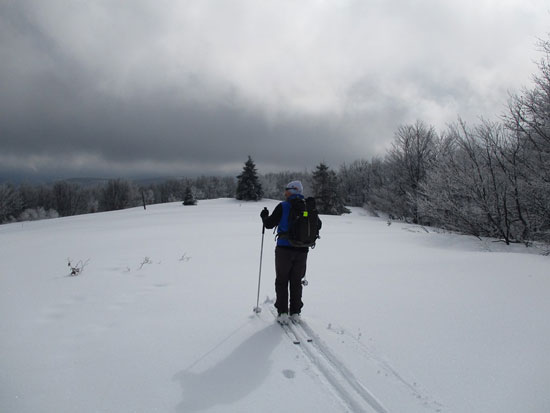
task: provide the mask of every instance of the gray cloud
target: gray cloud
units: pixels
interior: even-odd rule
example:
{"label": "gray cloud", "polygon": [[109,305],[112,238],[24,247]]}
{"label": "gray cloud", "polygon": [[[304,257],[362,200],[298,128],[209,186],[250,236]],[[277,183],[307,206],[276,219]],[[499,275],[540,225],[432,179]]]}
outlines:
{"label": "gray cloud", "polygon": [[185,2],[169,1],[33,1],[0,1],[0,175],[18,171],[67,176],[216,173],[235,173],[250,153],[261,170],[313,168],[321,159],[336,167],[342,162],[384,153],[398,126],[420,119],[441,129],[459,115],[474,122],[478,116],[490,117],[502,113],[508,92],[526,84],[534,68],[536,36],[544,38],[550,16],[543,1],[474,2],[400,1],[343,1],[338,3],[278,1],[253,2],[244,0],[227,3],[206,0]]}

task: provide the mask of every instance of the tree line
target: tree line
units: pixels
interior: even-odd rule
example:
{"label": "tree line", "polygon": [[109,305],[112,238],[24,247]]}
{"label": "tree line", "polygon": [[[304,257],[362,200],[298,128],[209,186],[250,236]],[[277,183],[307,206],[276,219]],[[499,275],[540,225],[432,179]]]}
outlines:
{"label": "tree line", "polygon": [[436,226],[478,236],[487,236],[501,239],[507,243],[539,241],[550,242],[550,40],[538,42],[544,56],[538,64],[539,72],[533,76],[534,87],[510,96],[506,112],[496,121],[481,120],[478,124],[469,125],[460,119],[439,134],[430,126],[421,121],[401,127],[397,131],[391,148],[384,158],[357,162],[341,166],[339,176],[348,205],[367,205],[372,209],[384,211],[395,217],[416,223]]}
{"label": "tree line", "polygon": [[39,185],[22,184],[18,186],[7,184],[0,185],[0,223],[35,220],[123,209],[138,206],[180,201],[187,205],[196,205],[196,200],[224,198],[235,198],[241,200],[259,200],[263,198],[281,199],[285,185],[295,179],[303,180],[307,188],[312,188],[311,195],[316,195],[320,212],[330,214],[340,214],[347,211],[339,185],[337,173],[321,163],[315,172],[284,172],[259,175],[253,160],[249,157],[243,168],[243,173],[236,177],[205,176],[194,178],[170,179],[162,182],[140,185],[130,180],[122,179],[111,179],[90,184],[72,180],[65,180]]}
{"label": "tree line", "polygon": [[[261,199],[265,196],[272,199],[282,199],[285,186],[291,181],[298,179],[302,181],[305,185],[306,195],[315,197],[318,211],[321,214],[339,215],[350,211],[344,206],[344,197],[340,185],[341,181],[335,172],[322,162],[317,167],[315,171],[311,173],[305,171],[301,173],[297,172],[288,172],[272,173],[261,176],[257,173],[256,167],[251,157],[249,156],[241,174],[237,176],[238,181],[236,192],[236,199],[248,201],[257,201]],[[308,194],[307,189],[311,188]]]}
{"label": "tree line", "polygon": [[439,133],[431,126],[420,120],[410,125],[403,125],[396,130],[392,146],[383,157],[355,161],[333,170],[321,162],[313,172],[282,172],[259,175],[250,156],[239,177],[203,177],[192,179],[170,180],[162,183],[139,186],[127,180],[112,180],[90,187],[64,181],[48,186],[13,185],[7,184],[0,185],[0,223],[18,220],[36,219],[126,208],[139,205],[177,201],[190,198],[203,199],[230,197],[247,200],[258,200],[264,197],[281,200],[283,187],[291,180],[300,179],[315,198],[321,214],[341,214],[346,212],[344,205],[357,206],[387,213],[391,218],[444,228],[478,236],[496,237],[506,242],[550,241],[550,41],[539,41],[543,57],[538,64],[539,72],[533,76],[534,85],[510,96],[507,111],[495,122],[483,120],[471,126],[460,119]]}
{"label": "tree line", "polygon": [[41,219],[123,209],[137,206],[178,201],[185,201],[189,204],[193,204],[195,199],[208,199],[226,197],[234,197],[236,185],[235,179],[230,177],[202,176],[197,178],[171,179],[163,182],[141,185],[127,179],[111,179],[92,184],[84,184],[79,182],[63,180],[48,185],[44,184],[36,185],[24,184],[17,186],[10,184],[0,184],[0,223]]}
{"label": "tree line", "polygon": [[[439,134],[422,120],[397,128],[392,146],[384,157],[358,161],[342,165],[336,173],[321,163],[313,173],[290,173],[270,174],[263,177],[264,187],[257,185],[258,193],[244,199],[256,199],[266,193],[269,197],[278,198],[284,183],[300,177],[317,197],[321,213],[340,214],[346,211],[343,205],[362,206],[374,211],[386,212],[392,218],[438,227],[478,236],[486,236],[501,239],[508,244],[512,242],[550,241],[550,40],[538,42],[543,55],[538,65],[539,72],[533,76],[534,87],[510,96],[507,110],[498,121],[480,120],[478,124],[470,125],[459,119]],[[246,164],[239,179],[246,177],[247,168]],[[254,185],[249,185],[248,190],[254,191]]]}

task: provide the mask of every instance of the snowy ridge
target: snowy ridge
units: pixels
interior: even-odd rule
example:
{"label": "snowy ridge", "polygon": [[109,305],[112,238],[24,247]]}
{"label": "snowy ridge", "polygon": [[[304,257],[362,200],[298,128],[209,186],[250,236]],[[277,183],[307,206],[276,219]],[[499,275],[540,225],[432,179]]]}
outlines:
{"label": "snowy ridge", "polygon": [[[222,199],[202,202],[191,209],[176,203],[114,212],[4,225],[0,229],[0,412],[226,413],[290,411],[323,413],[348,412],[436,413],[441,412],[497,413],[549,413],[550,358],[546,357],[550,343],[548,258],[522,246],[508,246],[449,233],[439,233],[367,216],[355,207],[348,216],[323,216],[323,238],[308,258],[308,286],[304,296],[307,322],[285,333],[271,315],[275,259],[273,239],[266,237],[260,297],[269,297],[262,307],[267,314],[251,315],[258,296],[259,211],[264,205],[273,210],[278,202],[244,203]],[[89,263],[78,275],[71,277],[66,260]],[[292,344],[294,331],[302,337],[300,345]]]}
{"label": "snowy ridge", "polygon": [[[318,335],[302,320],[301,323],[290,323],[286,326],[282,326],[288,338],[294,343],[297,341],[302,344],[300,348],[304,355],[315,368],[321,373],[332,393],[336,395],[341,403],[348,408],[350,412],[381,413],[388,413],[388,411],[376,398],[349,370],[330,350],[320,339]],[[270,305],[270,311],[276,319],[277,314]]]}

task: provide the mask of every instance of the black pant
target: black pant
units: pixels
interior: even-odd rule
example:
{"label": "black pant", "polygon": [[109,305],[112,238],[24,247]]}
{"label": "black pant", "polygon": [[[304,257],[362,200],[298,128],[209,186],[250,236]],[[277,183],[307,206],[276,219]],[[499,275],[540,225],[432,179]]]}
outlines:
{"label": "black pant", "polygon": [[[276,277],[275,286],[277,299],[275,305],[279,313],[285,313],[290,311],[290,314],[299,313],[303,307],[302,298],[302,279],[305,275],[306,271],[306,265],[308,252],[303,249],[297,249],[280,247],[276,247],[275,254]],[[290,308],[289,305],[289,285],[290,287]]]}

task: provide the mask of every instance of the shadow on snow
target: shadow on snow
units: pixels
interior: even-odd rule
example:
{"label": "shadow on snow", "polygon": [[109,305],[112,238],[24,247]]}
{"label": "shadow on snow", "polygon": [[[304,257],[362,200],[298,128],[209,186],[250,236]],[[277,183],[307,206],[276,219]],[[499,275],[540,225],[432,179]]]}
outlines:
{"label": "shadow on snow", "polygon": [[176,412],[195,412],[207,409],[213,406],[223,404],[230,404],[245,397],[260,385],[270,373],[272,362],[269,357],[281,340],[281,334],[280,327],[274,324],[266,327],[255,333],[243,342],[230,354],[214,366],[200,373],[192,373],[186,369],[174,376],[174,380],[180,382],[183,393],[183,400],[176,408]]}

